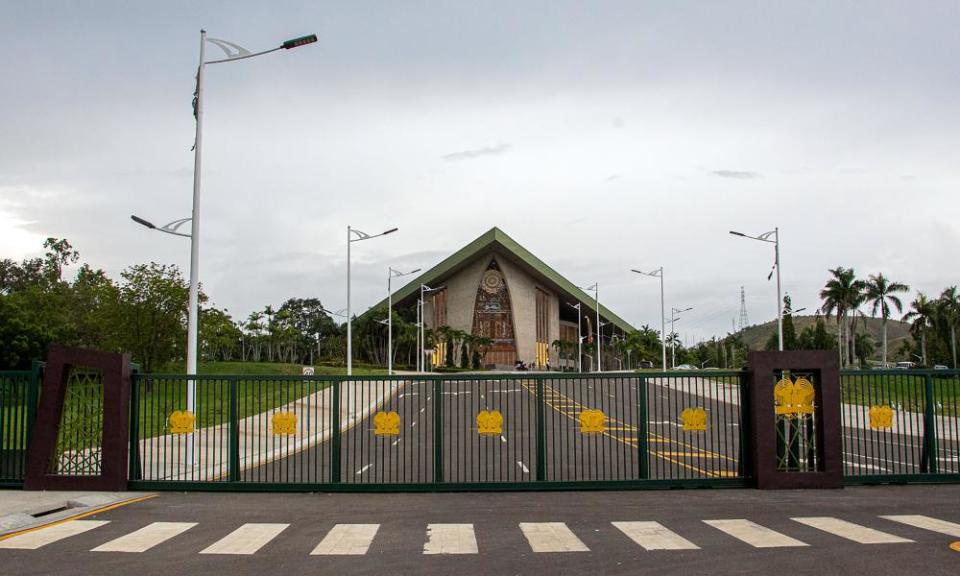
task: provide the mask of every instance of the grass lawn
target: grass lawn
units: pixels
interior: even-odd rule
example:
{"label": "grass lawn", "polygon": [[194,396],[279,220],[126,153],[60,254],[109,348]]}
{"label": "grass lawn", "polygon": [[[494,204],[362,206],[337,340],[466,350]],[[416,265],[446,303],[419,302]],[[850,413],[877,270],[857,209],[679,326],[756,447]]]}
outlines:
{"label": "grass lawn", "polygon": [[2,437],[2,444],[1,448],[5,450],[21,450],[26,448],[25,428],[26,426],[24,408],[21,404],[12,406],[3,406],[0,410],[0,437]]}
{"label": "grass lawn", "polygon": [[[846,403],[868,406],[887,404],[907,411],[923,413],[925,406],[925,377],[904,371],[904,374],[871,374],[845,375],[841,376],[841,400]],[[933,388],[934,402],[939,404],[936,409],[937,413],[952,416],[960,415],[960,377],[953,375],[933,378]]]}
{"label": "grass lawn", "polygon": [[[331,384],[315,378],[327,375],[345,375],[346,369],[341,366],[315,366],[315,375],[310,379],[298,380],[272,380],[263,376],[300,376],[303,368],[298,364],[239,362],[217,362],[200,364],[199,374],[215,376],[238,376],[238,415],[242,418],[261,413],[324,389]],[[165,373],[171,376],[151,380],[146,374],[138,380],[140,404],[138,418],[141,439],[167,433],[167,418],[172,411],[186,409],[187,381],[175,375],[182,372],[182,365],[179,371]],[[230,378],[198,381],[196,405],[196,427],[201,428],[228,422],[230,414]],[[354,365],[354,376],[373,376],[386,375],[386,370],[374,366]],[[257,376],[257,379],[244,379],[243,376]]]}

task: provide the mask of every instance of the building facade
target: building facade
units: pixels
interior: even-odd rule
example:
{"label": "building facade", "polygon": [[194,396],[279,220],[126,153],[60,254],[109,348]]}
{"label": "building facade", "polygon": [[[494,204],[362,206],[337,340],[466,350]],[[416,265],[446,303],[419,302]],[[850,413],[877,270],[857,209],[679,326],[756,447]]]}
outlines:
{"label": "building facade", "polygon": [[[633,330],[631,326],[601,305],[599,314],[601,325],[599,333],[596,326],[597,311],[594,299],[533,255],[498,228],[494,228],[396,291],[393,300],[395,309],[422,307],[425,327],[435,332],[443,326],[484,339],[482,362],[483,367],[513,367],[517,360],[539,368],[575,368],[578,332],[586,346],[599,337],[605,346]],[[444,364],[448,355],[445,342],[438,338],[433,355],[433,364]],[[582,359],[584,371],[595,363],[594,356],[586,353]],[[420,304],[421,286],[426,290],[424,301]],[[454,351],[453,358],[460,359],[459,351]]]}

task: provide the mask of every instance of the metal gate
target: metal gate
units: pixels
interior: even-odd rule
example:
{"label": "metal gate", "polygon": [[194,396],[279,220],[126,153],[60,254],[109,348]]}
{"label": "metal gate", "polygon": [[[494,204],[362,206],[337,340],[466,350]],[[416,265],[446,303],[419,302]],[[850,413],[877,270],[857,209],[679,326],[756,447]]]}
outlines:
{"label": "metal gate", "polygon": [[[703,485],[744,485],[744,420],[741,408],[742,373],[716,371],[707,375],[669,374],[535,375],[517,374],[397,377],[267,377],[199,376],[191,383],[183,376],[135,376],[131,433],[131,487],[144,489],[367,490],[523,489]],[[195,386],[194,410],[187,411],[187,391]]]}

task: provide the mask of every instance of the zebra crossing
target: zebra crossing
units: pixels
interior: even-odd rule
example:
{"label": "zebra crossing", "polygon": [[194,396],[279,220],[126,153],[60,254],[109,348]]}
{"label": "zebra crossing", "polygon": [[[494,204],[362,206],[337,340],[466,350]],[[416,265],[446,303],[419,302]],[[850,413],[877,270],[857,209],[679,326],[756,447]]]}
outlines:
{"label": "zebra crossing", "polygon": [[[882,529],[828,516],[789,518],[793,522],[846,541],[864,545],[909,544],[916,541],[892,532],[905,526],[954,537],[960,537],[960,523],[922,515],[886,515],[876,517]],[[744,518],[702,519],[702,524],[728,536],[722,545],[729,550],[739,545],[745,548],[804,548],[812,545],[798,538]],[[610,521],[613,530],[646,551],[695,551],[718,546],[714,538],[707,539],[712,545],[698,546],[695,534],[680,534],[661,522],[648,520]],[[205,555],[236,556],[257,554],[270,543],[295,531],[288,523],[246,523],[196,552]],[[101,553],[144,553],[166,543],[170,546],[185,532],[202,530],[197,522],[154,522],[102,543],[89,551]],[[589,553],[591,549],[570,526],[563,522],[521,522],[512,527],[534,554],[565,553]],[[422,554],[427,555],[468,555],[482,553],[483,531],[479,543],[474,524],[468,523],[430,523],[425,527]],[[377,536],[382,533],[380,524],[344,524],[331,527],[309,554],[313,556],[364,556],[375,546]],[[109,520],[74,520],[51,525],[0,539],[0,559],[4,550],[36,550],[110,525]]]}

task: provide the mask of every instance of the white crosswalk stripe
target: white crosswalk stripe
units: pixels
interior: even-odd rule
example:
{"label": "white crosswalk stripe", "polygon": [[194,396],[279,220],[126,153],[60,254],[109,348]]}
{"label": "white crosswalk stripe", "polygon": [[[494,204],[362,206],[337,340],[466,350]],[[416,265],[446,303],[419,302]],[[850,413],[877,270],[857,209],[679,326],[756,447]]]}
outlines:
{"label": "white crosswalk stripe", "polygon": [[543,522],[541,523],[520,523],[519,526],[534,553],[549,552],[588,552],[589,548],[562,522]]}
{"label": "white crosswalk stripe", "polygon": [[671,531],[656,521],[633,521],[631,522],[611,522],[615,527],[621,531],[637,544],[648,550],[688,550],[699,549],[699,547],[688,540]]}
{"label": "white crosswalk stripe", "polygon": [[144,552],[196,526],[197,522],[155,522],[131,533],[115,539],[93,549],[94,552],[120,552],[137,553]]}
{"label": "white crosswalk stripe", "polygon": [[69,537],[89,531],[109,523],[109,521],[85,520],[76,520],[37,529],[11,537],[0,541],[0,549],[12,549],[33,550]]}
{"label": "white crosswalk stripe", "polygon": [[423,554],[478,554],[478,549],[473,524],[428,524],[427,531],[427,539],[423,550]]}
{"label": "white crosswalk stripe", "polygon": [[908,543],[914,541],[833,517],[793,517],[792,520],[834,535],[862,544]]}
{"label": "white crosswalk stripe", "polygon": [[379,524],[336,524],[311,553],[311,555],[362,555],[366,554],[380,526]]}
{"label": "white crosswalk stripe", "polygon": [[703,522],[728,534],[748,544],[757,548],[792,547],[809,546],[805,543],[745,519],[719,519],[717,520],[703,520]]}
{"label": "white crosswalk stripe", "polygon": [[200,552],[202,554],[247,555],[253,554],[276,537],[290,525],[283,523],[247,523],[242,526]]}
{"label": "white crosswalk stripe", "polygon": [[887,516],[881,516],[882,518],[908,525],[944,534],[955,537],[960,537],[960,524],[946,521],[922,515],[891,515]]}

